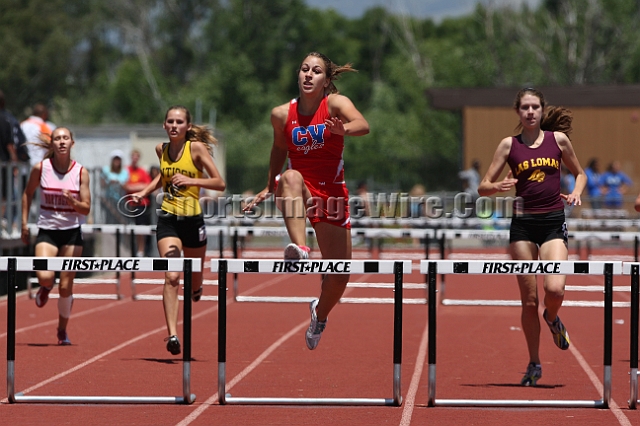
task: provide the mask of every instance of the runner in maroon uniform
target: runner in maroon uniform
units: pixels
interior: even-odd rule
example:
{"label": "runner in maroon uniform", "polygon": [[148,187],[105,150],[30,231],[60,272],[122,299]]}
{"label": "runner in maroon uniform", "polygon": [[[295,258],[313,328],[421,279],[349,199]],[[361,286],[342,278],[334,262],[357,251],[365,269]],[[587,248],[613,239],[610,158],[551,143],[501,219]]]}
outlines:
{"label": "runner in maroon uniform", "polygon": [[[587,182],[585,173],[580,165],[568,136],[571,131],[571,112],[559,107],[546,107],[543,93],[530,88],[520,90],[516,96],[514,108],[520,119],[521,133],[514,137],[507,137],[500,142],[490,166],[478,189],[480,196],[486,196],[511,189],[515,184],[516,196],[522,198],[521,209],[512,217],[509,251],[514,260],[568,260],[567,235],[563,199],[570,205],[581,205],[581,194]],[[535,386],[538,379],[542,376],[539,355],[539,341],[540,327],[536,275],[517,275],[522,303],[521,319],[531,361],[520,384]],[[553,335],[555,344],[563,350],[569,349],[570,341],[567,331],[557,315],[564,299],[565,276],[549,275],[544,277],[545,309],[543,316]],[[560,169],[562,160],[576,178],[576,184],[571,194],[560,194]],[[506,163],[511,170],[503,180],[497,181]]]}
{"label": "runner in maroon uniform", "polygon": [[[309,255],[309,248],[305,246],[306,236],[305,229],[307,216],[314,228],[323,258],[336,259],[351,259],[351,227],[348,208],[348,193],[344,180],[343,159],[344,135],[353,136],[366,135],[370,130],[366,120],[347,97],[339,94],[333,82],[343,72],[355,71],[350,65],[338,66],[321,53],[311,52],[303,61],[298,71],[299,97],[273,109],[271,115],[274,136],[267,186],[245,208],[246,212],[275,192],[277,206],[283,213],[285,224],[292,242],[285,248],[285,259],[306,259]],[[349,276],[328,274],[323,279],[321,296],[310,304],[311,322],[305,336],[308,348],[313,350],[317,347],[329,313],[338,302],[344,292]],[[288,155],[288,169],[278,178]]]}

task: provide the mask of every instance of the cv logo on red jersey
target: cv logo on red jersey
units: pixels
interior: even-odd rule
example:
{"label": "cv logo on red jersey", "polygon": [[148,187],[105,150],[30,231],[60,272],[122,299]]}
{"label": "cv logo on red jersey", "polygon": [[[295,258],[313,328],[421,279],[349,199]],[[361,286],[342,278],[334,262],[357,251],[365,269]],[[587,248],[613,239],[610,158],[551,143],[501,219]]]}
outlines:
{"label": "cv logo on red jersey", "polygon": [[325,124],[316,124],[318,125],[302,126],[295,127],[292,131],[292,141],[299,151],[304,151],[305,154],[312,150],[318,149],[324,147],[324,131],[326,127]]}

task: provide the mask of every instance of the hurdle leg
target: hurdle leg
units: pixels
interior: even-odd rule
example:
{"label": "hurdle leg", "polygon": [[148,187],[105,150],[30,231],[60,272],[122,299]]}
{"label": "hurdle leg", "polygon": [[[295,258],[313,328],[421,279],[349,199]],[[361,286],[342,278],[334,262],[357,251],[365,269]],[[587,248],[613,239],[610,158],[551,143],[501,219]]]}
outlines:
{"label": "hurdle leg", "polygon": [[394,267],[395,282],[394,295],[394,345],[393,360],[394,364],[393,373],[393,399],[394,405],[399,406],[402,404],[401,388],[401,371],[402,349],[403,293],[403,266],[401,262],[395,262]]}
{"label": "hurdle leg", "polygon": [[437,263],[433,262],[429,262],[428,271],[429,282],[428,287],[429,294],[428,299],[428,366],[428,406],[432,407],[435,406],[436,382],[436,292],[437,270]]}
{"label": "hurdle leg", "polygon": [[638,401],[638,364],[639,316],[640,307],[639,304],[640,300],[639,289],[639,265],[631,265],[631,290],[630,335],[630,398],[628,403],[629,409],[636,409]]}
{"label": "hurdle leg", "polygon": [[218,393],[219,403],[222,405],[226,404],[226,318],[226,300],[227,262],[223,260],[219,261],[218,280]]}
{"label": "hurdle leg", "polygon": [[192,290],[192,259],[185,259],[184,264],[184,296],[183,317],[183,339],[184,343],[183,354],[183,397],[185,403],[190,404],[194,402],[196,397],[190,393],[190,385],[191,371],[190,367],[191,355],[191,345],[192,341],[191,337],[192,323],[192,302],[191,298]]}
{"label": "hurdle leg", "polygon": [[604,295],[604,367],[603,390],[603,397],[604,407],[608,409],[611,399],[611,383],[612,375],[611,371],[612,357],[612,335],[613,313],[613,264],[607,263],[604,267],[605,276]]}
{"label": "hurdle leg", "polygon": [[7,389],[8,401],[15,404],[15,341],[16,319],[16,258],[8,258],[7,283],[8,297],[7,302],[8,306],[7,317]]}

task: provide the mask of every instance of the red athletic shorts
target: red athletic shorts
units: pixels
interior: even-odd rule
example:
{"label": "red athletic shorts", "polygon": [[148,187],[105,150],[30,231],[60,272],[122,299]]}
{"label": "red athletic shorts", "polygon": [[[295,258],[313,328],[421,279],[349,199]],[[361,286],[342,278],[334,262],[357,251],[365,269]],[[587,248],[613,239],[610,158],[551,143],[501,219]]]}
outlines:
{"label": "red athletic shorts", "polygon": [[[351,224],[349,212],[349,205],[348,190],[345,184],[331,183],[321,182],[313,180],[304,179],[305,184],[311,194],[311,198],[307,202],[306,206],[307,212],[307,217],[313,227],[317,223],[324,222],[347,229],[351,229]],[[280,177],[278,174],[274,189],[274,193],[276,192]]]}
{"label": "red athletic shorts", "polygon": [[345,184],[312,181],[305,179],[304,182],[311,194],[311,198],[307,202],[307,217],[313,227],[317,223],[324,222],[351,230],[351,224],[349,212],[349,196],[347,188]]}

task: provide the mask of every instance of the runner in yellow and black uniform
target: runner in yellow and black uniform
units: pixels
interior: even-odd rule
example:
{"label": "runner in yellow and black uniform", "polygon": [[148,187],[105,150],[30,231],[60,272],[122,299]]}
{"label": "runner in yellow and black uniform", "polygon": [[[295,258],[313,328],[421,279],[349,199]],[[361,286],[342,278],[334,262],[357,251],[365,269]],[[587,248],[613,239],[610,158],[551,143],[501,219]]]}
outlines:
{"label": "runner in yellow and black uniform", "polygon": [[[169,137],[169,143],[159,144],[156,149],[160,164],[161,173],[144,190],[132,195],[138,199],[142,199],[162,185],[164,195],[158,219],[156,234],[159,254],[163,257],[180,257],[182,252],[188,258],[201,258],[204,264],[207,240],[205,227],[199,200],[200,188],[223,191],[226,185],[215,165],[212,156],[212,147],[217,141],[206,127],[192,125],[190,112],[184,106],[172,106],[167,112],[163,126]],[[177,356],[181,351],[180,342],[177,336],[179,272],[166,272],[163,294],[163,302],[168,332],[167,343],[167,350]],[[192,299],[197,302],[202,294],[202,272],[193,273],[193,288]]]}

